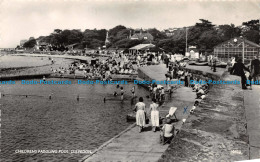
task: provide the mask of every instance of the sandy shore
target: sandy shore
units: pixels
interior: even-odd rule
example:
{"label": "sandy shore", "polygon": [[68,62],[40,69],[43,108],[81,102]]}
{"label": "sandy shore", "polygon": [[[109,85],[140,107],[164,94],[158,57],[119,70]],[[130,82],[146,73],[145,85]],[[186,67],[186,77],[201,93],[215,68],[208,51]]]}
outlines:
{"label": "sandy shore", "polygon": [[[58,67],[63,67],[68,68],[69,64],[76,60],[87,60],[89,61],[93,59],[94,58],[84,56],[80,56],[62,55],[56,55],[38,54],[13,54],[9,57],[16,56],[24,56],[26,60],[26,57],[42,57],[44,58],[43,63],[49,57],[54,58],[52,59],[56,62],[53,64],[52,65],[50,60],[49,63],[44,63],[43,65],[35,66],[31,66],[28,62],[28,66],[24,66],[20,67],[16,65],[15,67],[11,66],[0,69],[0,73],[2,77],[12,76],[27,75],[37,75],[41,74],[52,73],[51,68],[56,69],[60,68]],[[107,59],[107,57],[96,57],[101,60]]]}

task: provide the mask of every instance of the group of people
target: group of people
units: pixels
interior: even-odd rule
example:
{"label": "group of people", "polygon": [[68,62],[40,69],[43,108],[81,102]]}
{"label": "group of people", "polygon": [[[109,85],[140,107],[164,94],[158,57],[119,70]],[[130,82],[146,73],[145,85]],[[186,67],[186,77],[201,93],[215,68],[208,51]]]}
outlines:
{"label": "group of people", "polygon": [[254,58],[251,62],[251,66],[250,67],[246,67],[242,61],[241,57],[236,59],[234,64],[230,71],[231,74],[240,76],[241,78],[242,89],[247,89],[247,80],[249,80],[250,82],[249,86],[250,85],[251,87],[251,81],[253,78],[253,81],[256,81],[260,74],[260,62],[259,60],[255,55]]}
{"label": "group of people", "polygon": [[[122,102],[124,99],[124,97],[125,91],[123,86],[120,87],[118,83],[116,87],[118,89],[120,89],[120,94],[121,97],[120,98]],[[135,86],[133,86],[130,91],[131,91],[132,95],[132,98],[135,98],[135,93],[136,89],[135,91]],[[117,91],[118,90],[114,91],[113,96],[114,94],[114,97],[118,96],[119,94]]]}
{"label": "group of people", "polygon": [[[139,125],[139,130],[140,134],[146,124],[147,114],[146,110],[146,106],[144,102],[143,97],[140,97],[139,100],[139,102],[137,102],[134,108],[134,110],[136,113],[136,123],[138,127]],[[156,103],[156,99],[153,98],[152,100],[152,104],[150,104],[149,111],[151,115],[151,119],[152,129],[155,133],[157,127],[159,127],[159,104]]]}
{"label": "group of people", "polygon": [[175,127],[174,126],[171,118],[173,114],[169,115],[168,114],[164,120],[164,124],[162,125],[160,125],[160,120],[159,111],[160,107],[155,98],[153,98],[148,110],[147,111],[146,106],[142,97],[140,97],[139,100],[139,102],[135,104],[134,110],[136,113],[136,125],[137,125],[139,129],[139,133],[141,133],[142,132],[144,127],[147,123],[146,123],[148,116],[147,114],[150,114],[150,118],[152,127],[152,131],[155,132],[160,128],[162,134],[160,134],[161,138],[162,136],[164,140],[163,144],[167,144],[166,143],[171,141],[171,140],[174,136]]}
{"label": "group of people", "polygon": [[153,99],[156,101],[161,102],[165,100],[165,90],[163,86],[155,84],[151,84],[148,86],[150,93],[150,95],[152,98]]}

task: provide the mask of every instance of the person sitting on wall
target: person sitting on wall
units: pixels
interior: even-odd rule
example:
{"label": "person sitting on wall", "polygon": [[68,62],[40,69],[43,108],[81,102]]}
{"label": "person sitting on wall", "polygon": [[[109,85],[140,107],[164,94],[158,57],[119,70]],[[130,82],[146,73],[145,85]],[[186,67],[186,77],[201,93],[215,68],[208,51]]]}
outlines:
{"label": "person sitting on wall", "polygon": [[251,65],[252,76],[254,80],[255,81],[256,81],[258,76],[259,76],[260,72],[260,63],[259,58],[258,60],[256,56],[254,56],[254,60],[252,60]]}
{"label": "person sitting on wall", "polygon": [[205,95],[205,93],[203,89],[204,88],[200,88],[196,94],[197,96],[197,98],[199,98],[203,95]]}
{"label": "person sitting on wall", "polygon": [[115,90],[113,95],[116,97],[118,95],[116,91]]}
{"label": "person sitting on wall", "polygon": [[161,141],[161,142],[163,145],[167,143],[170,143],[174,136],[174,132],[175,128],[172,122],[171,123],[171,119],[167,118],[169,119],[166,119],[166,122],[161,129],[160,137]]}

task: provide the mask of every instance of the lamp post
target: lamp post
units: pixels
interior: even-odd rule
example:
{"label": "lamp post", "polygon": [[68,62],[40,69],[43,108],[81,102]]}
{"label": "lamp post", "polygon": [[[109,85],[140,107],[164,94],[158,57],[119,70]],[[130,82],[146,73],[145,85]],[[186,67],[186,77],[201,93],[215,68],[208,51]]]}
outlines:
{"label": "lamp post", "polygon": [[185,56],[188,51],[187,39],[188,35],[188,28],[186,26],[186,45]]}
{"label": "lamp post", "polygon": [[[244,63],[244,58],[245,48],[245,44],[243,36],[240,36],[240,37],[242,40],[242,63]],[[237,43],[237,39],[235,37],[234,42]]]}
{"label": "lamp post", "polygon": [[239,37],[242,39],[242,61],[244,64],[244,59],[245,55],[244,57],[245,49],[245,44],[244,37],[242,36]]}

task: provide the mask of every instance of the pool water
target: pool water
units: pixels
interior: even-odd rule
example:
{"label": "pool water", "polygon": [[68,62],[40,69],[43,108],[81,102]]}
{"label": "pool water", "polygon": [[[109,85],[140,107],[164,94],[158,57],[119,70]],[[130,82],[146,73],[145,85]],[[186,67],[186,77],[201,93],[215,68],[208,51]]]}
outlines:
{"label": "pool water", "polygon": [[[2,94],[6,94],[0,99],[1,109],[1,148],[0,159],[6,162],[11,161],[56,161],[68,162],[77,161],[87,154],[73,154],[69,153],[59,154],[53,154],[49,153],[43,154],[35,153],[27,154],[15,153],[16,150],[93,150],[125,129],[132,123],[126,123],[126,115],[132,111],[134,104],[131,100],[131,89],[135,84],[130,83],[123,85],[125,92],[125,100],[121,103],[120,96],[114,97],[112,92],[116,91],[120,95],[120,89],[116,89],[116,85],[78,85],[76,80],[68,80],[73,83],[70,85],[22,85],[20,80],[13,85],[1,85],[0,90]],[[150,101],[144,97],[150,93],[142,87],[137,87],[136,85],[136,94],[143,97],[148,104]],[[64,81],[67,79],[46,79],[51,80]],[[106,96],[106,102],[102,101]],[[48,98],[51,93],[51,99]],[[79,95],[79,101],[76,100]]]}
{"label": "pool water", "polygon": [[49,64],[51,64],[51,61],[47,58],[49,57],[28,57],[20,56],[10,55],[7,55],[0,57],[0,68],[11,68],[26,67],[41,66]]}

